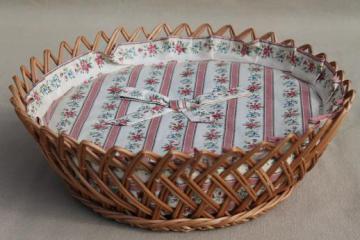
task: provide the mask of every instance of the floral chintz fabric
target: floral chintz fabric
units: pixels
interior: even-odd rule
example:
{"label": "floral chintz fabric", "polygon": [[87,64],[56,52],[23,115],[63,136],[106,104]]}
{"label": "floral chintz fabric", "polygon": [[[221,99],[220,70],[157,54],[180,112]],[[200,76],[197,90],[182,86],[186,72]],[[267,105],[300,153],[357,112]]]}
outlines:
{"label": "floral chintz fabric", "polygon": [[190,152],[195,148],[216,152],[236,146],[249,150],[264,139],[270,141],[275,137],[281,137],[293,132],[301,134],[310,118],[320,114],[321,101],[314,89],[308,84],[285,72],[256,64],[217,60],[209,60],[177,62],[172,60],[166,63],[145,64],[129,66],[119,71],[100,75],[95,79],[74,87],[53,103],[46,115],[45,119],[48,126],[59,132],[64,132],[78,140],[87,139],[105,148],[109,148],[115,145],[137,152],[144,149],[163,154],[171,150]]}
{"label": "floral chintz fabric", "polygon": [[314,120],[330,115],[342,104],[342,87],[336,80],[335,73],[329,64],[295,48],[259,40],[249,43],[216,37],[208,38],[169,38],[141,43],[133,43],[118,45],[109,56],[99,53],[91,52],[71,60],[48,73],[32,90],[27,97],[29,114],[55,131],[68,134],[78,140],[89,140],[107,149],[115,145],[125,148],[135,153],[144,149],[163,154],[171,150],[193,152],[195,148],[218,152],[237,146],[249,151],[262,140],[270,141],[283,137],[292,132],[302,134]]}

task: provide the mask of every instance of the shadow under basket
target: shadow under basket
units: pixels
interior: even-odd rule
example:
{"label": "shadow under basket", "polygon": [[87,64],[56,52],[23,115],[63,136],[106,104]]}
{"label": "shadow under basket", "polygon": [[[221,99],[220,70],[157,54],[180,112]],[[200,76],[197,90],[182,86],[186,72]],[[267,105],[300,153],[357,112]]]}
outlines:
{"label": "shadow under basket", "polygon": [[[83,36],[77,38],[73,47],[65,41],[61,43],[57,54],[44,49],[42,61],[32,57],[29,68],[20,66],[21,75],[13,77],[14,82],[10,87],[12,94],[11,101],[20,120],[38,143],[50,165],[69,187],[71,194],[89,208],[107,218],[141,228],[164,231],[179,231],[204,230],[225,227],[251,220],[264,213],[288,197],[296,185],[315,164],[331,140],[350,109],[355,93],[335,62],[328,62],[324,53],[314,55],[309,43],[296,48],[293,40],[276,41],[274,33],[270,32],[258,38],[252,28],[237,34],[229,24],[216,31],[206,23],[193,30],[186,24],[182,24],[173,29],[163,23],[148,34],[141,26],[131,35],[123,28],[117,28],[111,36],[102,31],[97,33],[93,43]],[[102,141],[102,132],[138,128],[143,121],[136,119],[137,114],[110,114],[124,106],[121,102],[130,102],[135,99],[137,103],[126,103],[130,106],[143,103],[136,112],[150,124],[145,132],[171,126],[166,124],[151,125],[161,117],[164,122],[173,115],[181,118],[180,125],[173,126],[174,131],[202,126],[219,127],[215,130],[198,127],[199,136],[213,141],[207,145],[193,137],[187,137],[186,132],[172,135],[171,141],[166,145],[160,144],[166,137],[143,139],[140,135],[132,136],[132,140],[137,142],[145,141],[144,145],[129,145],[126,137],[118,133],[118,139]],[[99,89],[105,84],[110,84],[103,94],[111,94],[112,105],[106,104],[106,113],[109,119],[91,119],[91,110],[101,100],[93,100],[91,107],[86,99],[93,94],[102,95],[101,91],[93,93],[97,85]],[[259,102],[258,112],[247,112],[251,119],[240,120],[245,116],[227,115],[245,101]],[[166,84],[155,79],[160,76],[161,81],[176,79],[176,71],[179,77],[175,84],[182,83],[193,90],[185,91],[166,92]],[[143,79],[148,85],[139,87],[131,82],[138,66],[142,67]],[[199,88],[201,77],[206,75],[201,86],[215,86],[208,96]],[[199,98],[184,104],[180,94],[192,94]],[[201,105],[201,98],[218,97],[219,102],[208,104]],[[251,141],[245,140],[250,134],[240,135],[246,129],[259,129],[260,135],[254,130]],[[283,87],[283,92],[274,100],[269,96]],[[298,94],[299,110],[290,108]],[[198,117],[196,110],[200,105],[206,118]],[[215,70],[209,67],[202,71],[190,68],[205,66],[214,66]],[[155,95],[164,100],[163,106],[157,99],[146,97]],[[149,110],[159,109],[168,111],[169,115]],[[126,75],[124,87],[118,74]],[[235,90],[242,90],[245,94],[233,96]],[[182,100],[174,102],[167,99],[175,96]],[[251,84],[242,86],[245,76]],[[134,95],[140,89],[148,89],[140,95]],[[253,105],[245,104],[242,109],[252,109]],[[226,139],[216,146],[218,138]],[[218,106],[219,110],[215,116],[213,110]],[[267,81],[274,81],[269,89]],[[95,122],[87,127],[87,120]],[[97,130],[90,136],[91,128]],[[147,76],[152,74],[154,78],[149,80]],[[177,65],[170,69],[174,60]],[[299,128],[296,121],[302,121]],[[245,122],[238,127],[237,122]],[[135,66],[130,72],[129,66]],[[71,122],[78,115],[78,120]],[[259,80],[259,84],[252,81]]]}

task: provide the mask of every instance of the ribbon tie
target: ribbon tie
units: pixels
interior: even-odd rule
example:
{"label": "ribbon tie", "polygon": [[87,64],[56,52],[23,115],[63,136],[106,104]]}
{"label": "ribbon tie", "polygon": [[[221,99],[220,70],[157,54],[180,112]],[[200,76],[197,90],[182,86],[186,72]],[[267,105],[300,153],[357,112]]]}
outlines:
{"label": "ribbon tie", "polygon": [[130,87],[122,87],[118,96],[122,99],[140,102],[148,103],[148,104],[140,107],[134,112],[128,114],[116,119],[110,120],[103,120],[102,123],[106,124],[122,126],[128,126],[147,120],[173,112],[179,112],[185,115],[190,121],[194,122],[211,123],[215,122],[219,119],[213,116],[213,105],[232,99],[248,96],[248,92],[239,88],[223,89],[225,88],[217,89],[196,97],[191,100],[170,100],[170,98],[159,93],[147,90]]}

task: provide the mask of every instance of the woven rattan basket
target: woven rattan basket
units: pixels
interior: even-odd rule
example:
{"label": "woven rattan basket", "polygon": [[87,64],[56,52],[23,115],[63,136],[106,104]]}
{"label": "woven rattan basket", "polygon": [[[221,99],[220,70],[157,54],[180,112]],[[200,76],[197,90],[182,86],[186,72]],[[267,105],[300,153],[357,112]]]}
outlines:
{"label": "woven rattan basket", "polygon": [[[11,101],[20,120],[38,143],[50,165],[68,185],[72,195],[94,211],[107,218],[134,226],[155,230],[189,231],[196,229],[203,230],[224,227],[248,221],[264,213],[289,196],[296,185],[315,164],[331,140],[350,109],[355,93],[351,88],[350,81],[345,79],[342,70],[336,70],[336,75],[344,88],[344,99],[341,109],[318,129],[309,128],[302,136],[291,134],[277,142],[263,142],[248,152],[235,147],[221,155],[204,151],[197,151],[193,154],[171,151],[162,157],[153,152],[144,151],[134,154],[124,148],[114,147],[106,150],[89,141],[78,142],[66,134],[59,134],[33,120],[27,113],[27,105],[26,96],[41,77],[65,61],[90,51],[98,51],[109,54],[119,42],[132,42],[140,39],[153,40],[166,36],[183,36],[187,37],[220,36],[246,41],[259,39],[276,43],[275,34],[270,32],[258,38],[252,28],[247,29],[239,34],[234,31],[232,26],[226,25],[215,31],[207,23],[193,30],[186,24],[181,24],[173,30],[165,23],[156,27],[152,32],[148,33],[141,27],[131,35],[123,28],[117,28],[111,36],[102,31],[96,34],[95,40],[91,42],[83,36],[77,38],[74,46],[62,41],[56,54],[44,49],[42,61],[32,56],[29,67],[20,66],[21,75],[13,77],[14,82],[10,87],[12,94]],[[128,189],[130,180],[138,185],[142,193],[141,201],[135,198]],[[221,188],[225,196],[221,204],[216,203],[210,197],[216,188]],[[150,173],[149,179],[145,184],[133,173],[140,168],[145,169]],[[166,200],[170,193],[178,198],[177,207],[170,207]],[[265,149],[268,153],[259,161],[254,161],[252,157]],[[311,45],[307,44],[297,48],[313,56]],[[232,187],[224,180],[230,173],[235,177],[236,182]],[[274,182],[270,177],[278,167],[282,169],[281,175]],[[260,179],[254,186],[248,182],[248,178],[255,173]],[[181,178],[187,184],[185,189],[180,189],[176,184],[176,178]],[[199,175],[194,178],[184,172],[190,169],[200,171]],[[235,170],[243,164],[249,166],[248,172],[240,173]],[[212,180],[206,192],[200,187],[207,178]],[[236,191],[242,187],[248,195],[244,198],[240,199]],[[294,47],[294,41],[290,39],[278,43],[282,45]],[[209,167],[204,166],[201,159],[212,159],[214,164]],[[186,218],[182,214],[185,208],[192,209],[192,214]],[[120,180],[115,172],[118,167],[125,172]],[[269,169],[262,168],[269,160],[276,160]],[[161,183],[162,189],[159,194],[155,194],[155,185]],[[165,167],[171,169],[172,175],[164,175],[162,171]],[[326,54],[320,53],[315,56],[326,60]],[[292,155],[295,159],[289,164],[286,160]],[[194,201],[192,194],[196,194],[201,201]],[[336,62],[330,62],[332,68],[337,69]],[[94,169],[92,163],[96,163],[101,167]],[[229,210],[230,203],[234,206]],[[261,188],[261,194],[257,194]],[[223,169],[220,173],[219,168]]]}

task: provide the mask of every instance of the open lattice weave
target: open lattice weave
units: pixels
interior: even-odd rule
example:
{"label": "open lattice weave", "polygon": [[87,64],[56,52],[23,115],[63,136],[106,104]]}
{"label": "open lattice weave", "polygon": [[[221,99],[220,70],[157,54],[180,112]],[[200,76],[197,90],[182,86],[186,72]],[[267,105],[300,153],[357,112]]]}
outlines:
{"label": "open lattice weave", "polygon": [[[37,81],[52,69],[67,60],[90,51],[100,51],[108,55],[118,43],[142,40],[153,40],[168,36],[199,37],[204,36],[225,36],[231,39],[247,41],[258,39],[276,42],[274,33],[270,32],[258,38],[251,27],[237,35],[231,26],[227,25],[214,32],[209,24],[201,25],[193,31],[187,24],[181,24],[173,30],[165,23],[156,27],[150,34],[141,27],[131,35],[123,28],[117,28],[110,37],[104,32],[97,33],[93,43],[83,36],[78,37],[73,47],[66,42],[61,42],[57,56],[49,50],[44,50],[42,62],[34,57],[30,58],[30,68],[21,65],[21,77],[13,76],[14,84],[9,87],[13,95],[11,100],[16,112],[28,130],[39,144],[50,165],[67,183],[74,197],[103,216],[124,223],[154,230],[188,231],[194,229],[209,229],[227,226],[248,221],[263,213],[288,197],[293,188],[314,165],[323,152],[351,107],[355,92],[351,88],[349,80],[344,80],[344,73],[340,69],[335,73],[344,87],[345,95],[342,109],[333,117],[329,119],[317,130],[310,128],[301,136],[291,134],[277,143],[263,142],[250,151],[246,152],[238,148],[234,148],[220,155],[211,152],[197,151],[192,155],[179,152],[169,152],[162,157],[152,152],[144,151],[134,154],[122,148],[114,147],[106,151],[93,143],[88,141],[79,142],[65,134],[60,135],[32,120],[26,113],[26,95]],[[150,178],[144,183],[137,175],[136,171],[146,171]],[[297,48],[309,54],[313,54],[311,45],[307,44]],[[132,194],[130,184],[141,190],[141,196],[137,198]],[[220,203],[214,201],[213,197],[220,189],[224,200]],[[168,203],[169,197],[176,199],[176,207],[170,207]],[[281,42],[282,45],[294,46],[294,41],[290,39]],[[271,179],[272,175],[281,168],[281,175],[275,180]],[[230,174],[236,181],[230,186],[226,179]],[[254,185],[249,180],[253,175],[259,179]],[[326,60],[326,54],[320,53],[315,56]],[[177,181],[185,182],[185,188],[180,188]],[[244,173],[237,170],[243,166],[247,169]],[[330,62],[331,66],[336,69],[336,62]],[[203,189],[205,182],[209,187]],[[160,192],[154,192],[161,186]],[[119,168],[123,174],[118,174]],[[266,165],[271,161],[271,166]]]}

